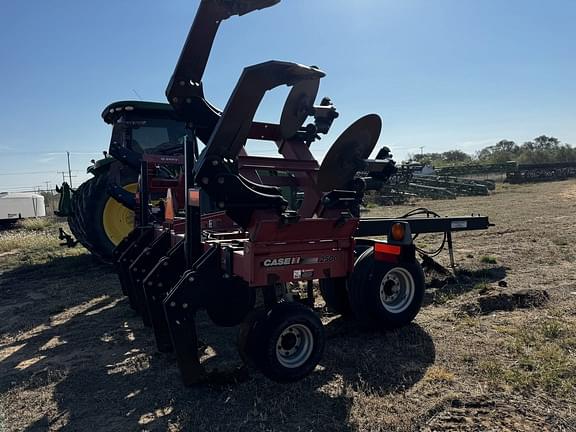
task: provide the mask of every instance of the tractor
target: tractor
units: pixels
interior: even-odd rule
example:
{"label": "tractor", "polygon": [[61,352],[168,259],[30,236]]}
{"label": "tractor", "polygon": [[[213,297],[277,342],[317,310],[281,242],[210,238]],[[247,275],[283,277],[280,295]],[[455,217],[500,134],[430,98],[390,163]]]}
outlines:
{"label": "tractor", "polygon": [[[94,176],[80,185],[71,195],[70,200],[60,200],[68,205],[61,206],[59,214],[66,216],[72,233],[81,244],[102,260],[110,261],[113,249],[134,229],[137,186],[141,160],[144,155],[149,154],[173,156],[183,154],[183,139],[186,135],[185,123],[179,120],[169,104],[138,101],[122,101],[113,103],[106,107],[102,114],[103,121],[112,126],[112,133],[109,149],[101,160],[95,161],[86,171]],[[161,178],[172,179],[178,174],[162,168],[157,175]],[[153,199],[158,198],[165,193],[154,194]]]}

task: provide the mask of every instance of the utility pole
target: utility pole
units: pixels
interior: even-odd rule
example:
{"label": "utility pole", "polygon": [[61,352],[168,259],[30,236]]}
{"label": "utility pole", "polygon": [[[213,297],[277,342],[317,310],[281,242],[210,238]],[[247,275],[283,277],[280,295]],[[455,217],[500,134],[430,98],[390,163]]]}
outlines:
{"label": "utility pole", "polygon": [[50,189],[50,183],[52,182],[46,181],[45,180],[46,188],[46,198],[48,202],[48,206],[52,211],[52,215],[54,211],[54,197]]}
{"label": "utility pole", "polygon": [[69,177],[69,185],[71,189],[72,187],[72,179],[70,163],[70,153],[69,151],[65,152],[67,153],[68,171]]}
{"label": "utility pole", "polygon": [[[62,182],[64,183],[66,180],[66,171],[58,171],[56,172],[62,175]],[[76,175],[71,175],[69,172],[69,178],[74,178],[79,176]]]}

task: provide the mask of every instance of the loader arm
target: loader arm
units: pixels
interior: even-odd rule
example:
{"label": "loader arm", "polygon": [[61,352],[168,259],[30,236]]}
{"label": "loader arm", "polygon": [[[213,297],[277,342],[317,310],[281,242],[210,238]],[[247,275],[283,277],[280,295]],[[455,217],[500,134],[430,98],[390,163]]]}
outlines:
{"label": "loader arm", "polygon": [[278,4],[280,0],[202,0],[165,93],[168,100],[182,120],[193,123],[196,129],[198,137],[206,144],[220,116],[220,111],[205,100],[202,83],[202,79],[220,22],[234,15],[241,15]]}

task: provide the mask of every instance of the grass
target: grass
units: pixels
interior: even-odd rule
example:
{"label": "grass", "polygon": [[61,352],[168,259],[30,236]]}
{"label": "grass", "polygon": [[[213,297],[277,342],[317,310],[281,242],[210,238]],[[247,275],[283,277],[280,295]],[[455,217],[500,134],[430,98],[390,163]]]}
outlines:
{"label": "grass", "polygon": [[27,219],[20,221],[11,229],[0,231],[0,254],[5,254],[2,258],[2,267],[6,268],[16,265],[33,265],[47,262],[59,257],[65,256],[85,254],[85,249],[80,246],[70,249],[60,246],[60,241],[58,237],[58,230],[61,226],[65,231],[68,227],[64,221],[58,218],[46,217],[47,218]]}
{"label": "grass", "polygon": [[495,264],[497,263],[497,259],[495,257],[491,256],[482,256],[480,260],[482,264]]}
{"label": "grass", "polygon": [[7,252],[16,252],[22,250],[42,250],[54,246],[58,246],[58,227],[65,225],[56,218],[46,217],[42,218],[25,219],[20,221],[12,228],[0,232],[0,253]]}
{"label": "grass", "polygon": [[473,291],[482,294],[490,291],[489,274],[490,269],[483,269],[479,271],[468,271],[460,269],[457,274],[470,275],[477,278],[479,274],[482,278],[482,281],[474,283],[449,283],[439,288],[435,289],[432,293],[432,303],[438,305],[443,305],[452,300],[466,293]]}
{"label": "grass", "polygon": [[23,230],[16,230],[4,233],[0,233],[0,253],[7,252],[15,252],[21,250],[29,250],[50,248],[58,244],[58,239],[52,233],[40,234],[35,232],[31,232]]}
{"label": "grass", "polygon": [[493,359],[484,361],[479,364],[479,370],[487,379],[495,384],[508,386],[517,391],[530,391],[536,389],[540,389],[552,395],[571,395],[576,396],[576,357],[574,353],[576,346],[576,331],[574,323],[570,323],[553,318],[548,318],[540,322],[527,324],[519,328],[510,328],[505,332],[499,331],[512,336],[506,347],[508,351],[508,361]]}
{"label": "grass", "polygon": [[42,231],[47,229],[53,227],[58,224],[58,219],[51,217],[44,217],[42,218],[34,218],[24,219],[18,222],[17,227],[21,228],[27,231]]}
{"label": "grass", "polygon": [[556,238],[552,240],[553,243],[558,246],[569,246],[570,244],[570,243],[567,239],[563,238]]}
{"label": "grass", "polygon": [[426,381],[438,383],[440,382],[447,383],[455,381],[455,374],[445,368],[441,366],[431,366],[427,371],[424,377],[425,382]]}
{"label": "grass", "polygon": [[481,283],[476,283],[472,289],[481,293],[485,293],[486,292],[490,289],[490,285],[486,282],[479,282]]}

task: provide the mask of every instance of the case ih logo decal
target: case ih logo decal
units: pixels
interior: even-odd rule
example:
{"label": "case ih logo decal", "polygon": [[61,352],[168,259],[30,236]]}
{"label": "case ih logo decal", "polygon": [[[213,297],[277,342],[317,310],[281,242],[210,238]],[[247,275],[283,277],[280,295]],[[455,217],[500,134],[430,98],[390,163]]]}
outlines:
{"label": "case ih logo decal", "polygon": [[270,267],[285,266],[299,264],[301,261],[301,257],[283,257],[279,258],[270,258],[263,261],[263,266],[266,267]]}
{"label": "case ih logo decal", "polygon": [[266,259],[261,263],[265,267],[272,267],[287,266],[299,264],[315,264],[331,262],[336,261],[336,256],[324,256],[320,257],[312,257],[308,258],[296,257],[288,257],[270,258]]}

